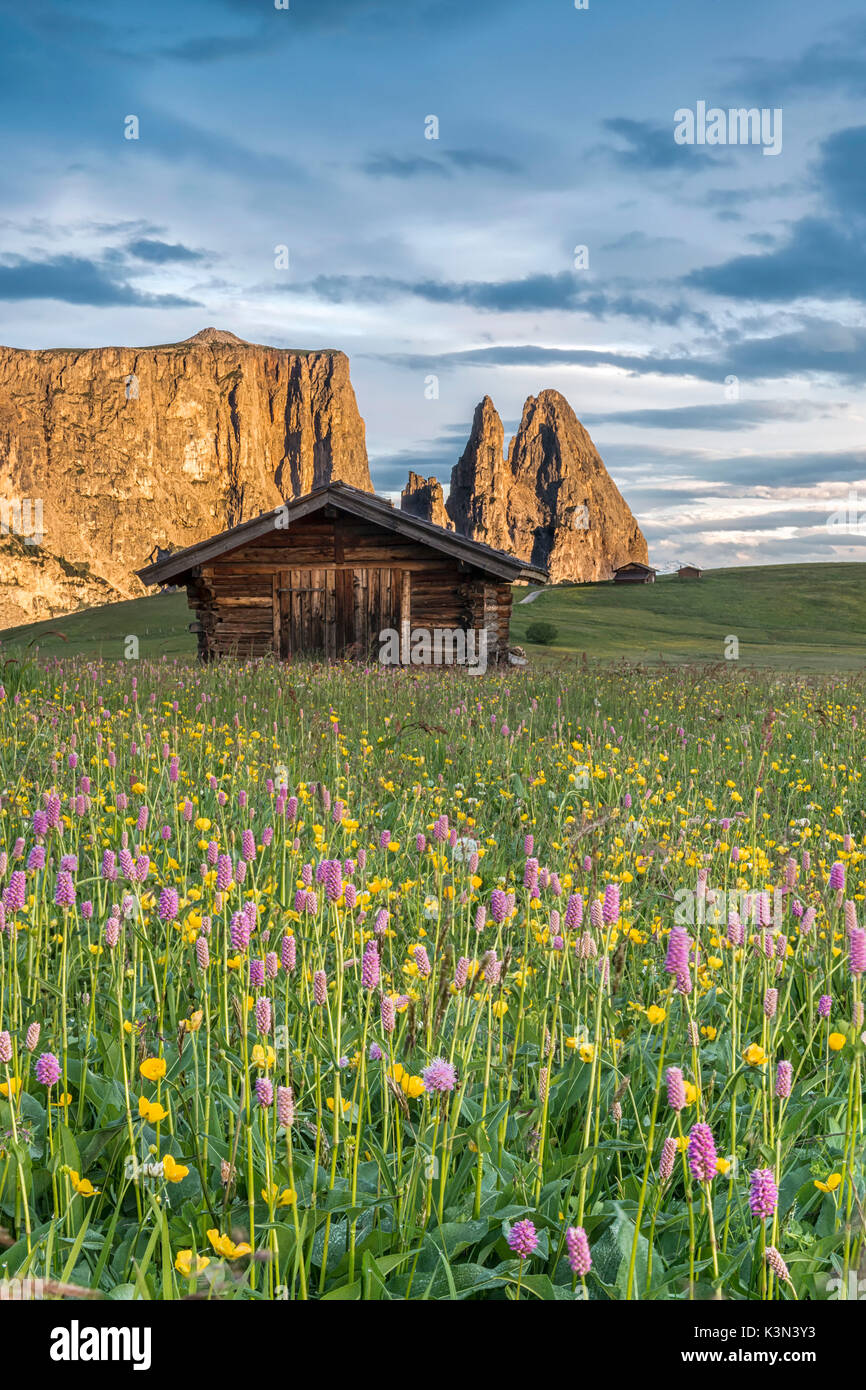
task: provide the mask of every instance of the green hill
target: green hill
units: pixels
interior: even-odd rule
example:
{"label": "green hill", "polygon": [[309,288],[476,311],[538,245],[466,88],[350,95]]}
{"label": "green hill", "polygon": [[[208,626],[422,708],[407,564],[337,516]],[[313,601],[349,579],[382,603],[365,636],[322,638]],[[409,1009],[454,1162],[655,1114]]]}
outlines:
{"label": "green hill", "polygon": [[[553,656],[585,651],[590,658],[654,662],[720,661],[725,657],[725,639],[734,635],[739,641],[739,661],[745,665],[819,671],[866,669],[866,563],[836,563],[734,568],[707,571],[699,581],[681,581],[674,575],[660,576],[653,585],[616,585],[612,583],[556,587],[541,592],[530,604],[521,603],[516,589],[512,637],[534,655],[543,650]],[[526,642],[527,627],[538,621],[553,623],[559,631],[554,645],[541,649]]]}
{"label": "green hill", "polygon": [[139,638],[139,655],[144,658],[162,655],[196,655],[196,638],[188,631],[195,614],[188,608],[185,589],[130,601],[89,608],[71,615],[0,631],[0,663],[4,656],[73,654],[118,659],[123,658],[125,639],[132,634]]}
{"label": "green hill", "polygon": [[[554,659],[585,653],[592,659],[655,662],[723,661],[728,636],[739,640],[739,661],[745,665],[818,671],[866,669],[866,564],[844,563],[735,568],[708,571],[700,581],[687,582],[663,575],[654,585],[620,586],[612,583],[555,587],[541,592],[530,604],[519,602],[529,592],[516,587],[511,636],[535,658]],[[78,654],[116,659],[123,657],[126,636],[138,636],[140,656],[195,655],[195,640],[188,627],[192,617],[183,591],[85,610],[70,616],[0,631],[0,659],[24,655]],[[552,622],[559,632],[553,646],[535,647],[526,640],[527,627],[536,622]]]}

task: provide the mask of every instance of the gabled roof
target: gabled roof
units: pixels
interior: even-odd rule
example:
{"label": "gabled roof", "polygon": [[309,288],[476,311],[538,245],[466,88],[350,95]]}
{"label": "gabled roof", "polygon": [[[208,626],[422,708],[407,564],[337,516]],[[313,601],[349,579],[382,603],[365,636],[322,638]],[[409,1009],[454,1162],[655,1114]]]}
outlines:
{"label": "gabled roof", "polygon": [[174,582],[195,567],[248,543],[273,530],[278,517],[283,518],[282,525],[291,524],[330,506],[407,537],[507,581],[523,579],[544,583],[549,577],[547,572],[508,554],[397,509],[380,497],[341,482],[333,482],[304,496],[288,501],[279,507],[187,548],[163,557],[135,572],[145,584]]}
{"label": "gabled roof", "polygon": [[647,573],[657,573],[657,570],[653,567],[638,561],[632,560],[614,569],[614,574],[622,573],[629,570],[640,570]]}

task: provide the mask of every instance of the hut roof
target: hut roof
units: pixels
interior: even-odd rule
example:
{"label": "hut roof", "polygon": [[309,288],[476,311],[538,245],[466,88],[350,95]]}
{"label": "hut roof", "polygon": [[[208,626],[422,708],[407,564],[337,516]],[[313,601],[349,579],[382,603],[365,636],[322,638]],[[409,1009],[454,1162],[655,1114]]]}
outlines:
{"label": "hut roof", "polygon": [[271,531],[277,517],[287,513],[290,524],[327,507],[332,507],[419,542],[505,580],[523,579],[544,583],[549,577],[546,571],[508,554],[397,509],[380,497],[338,481],[286,502],[273,510],[235,526],[208,539],[163,557],[137,571],[138,577],[146,584],[175,582],[189,570],[239,547]]}
{"label": "hut roof", "polygon": [[639,571],[645,573],[657,574],[657,570],[653,567],[637,561],[630,561],[614,569],[614,574],[626,573],[630,571]]}

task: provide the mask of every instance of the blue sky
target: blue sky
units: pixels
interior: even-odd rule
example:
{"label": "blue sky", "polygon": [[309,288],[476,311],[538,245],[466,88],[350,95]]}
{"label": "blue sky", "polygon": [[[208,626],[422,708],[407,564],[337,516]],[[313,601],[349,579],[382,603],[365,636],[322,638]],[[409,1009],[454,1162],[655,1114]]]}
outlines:
{"label": "blue sky", "polygon": [[[489,393],[512,433],[527,395],[552,386],[567,395],[646,532],[653,560],[663,565],[686,559],[710,565],[866,558],[866,527],[827,528],[828,516],[856,493],[866,515],[866,15],[851,1],[761,0],[697,6],[693,0],[593,0],[581,11],[569,0],[292,0],[285,11],[269,0],[154,0],[128,7],[74,0],[0,0],[3,167],[0,207],[0,341],[22,348],[178,341],[209,323],[281,347],[338,347],[349,353],[377,489],[399,489],[409,468],[447,480],[467,437],[475,403]],[[674,112],[706,106],[781,109],[782,151],[766,156],[759,145],[677,145]],[[139,139],[124,139],[124,120],[137,116]],[[289,268],[275,266],[275,247],[289,246]],[[588,266],[575,267],[575,247],[587,247]],[[435,115],[439,139],[424,138]]]}

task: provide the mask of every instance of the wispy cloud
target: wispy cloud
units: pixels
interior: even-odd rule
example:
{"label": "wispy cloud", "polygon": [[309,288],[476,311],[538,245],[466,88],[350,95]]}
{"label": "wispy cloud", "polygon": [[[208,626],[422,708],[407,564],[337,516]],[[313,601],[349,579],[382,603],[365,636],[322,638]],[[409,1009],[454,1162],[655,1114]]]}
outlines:
{"label": "wispy cloud", "polygon": [[333,303],[374,302],[414,297],[438,305],[467,306],[487,314],[578,310],[591,317],[623,316],[671,326],[695,314],[680,301],[672,303],[656,302],[629,291],[599,289],[575,272],[563,271],[555,274],[543,273],[505,280],[451,282],[431,279],[410,280],[384,276],[319,276],[308,282],[290,283],[282,288],[285,293],[314,296]]}
{"label": "wispy cloud", "polygon": [[521,164],[510,156],[473,149],[444,150],[435,158],[421,155],[401,156],[387,152],[370,156],[363,165],[364,172],[374,178],[416,179],[425,177],[450,178],[460,173],[467,174],[487,173],[513,175],[521,170]]}
{"label": "wispy cloud", "polygon": [[172,244],[152,238],[141,238],[127,244],[128,253],[138,259],[154,264],[162,265],[176,263],[200,262],[206,259],[204,254],[178,243]]}

